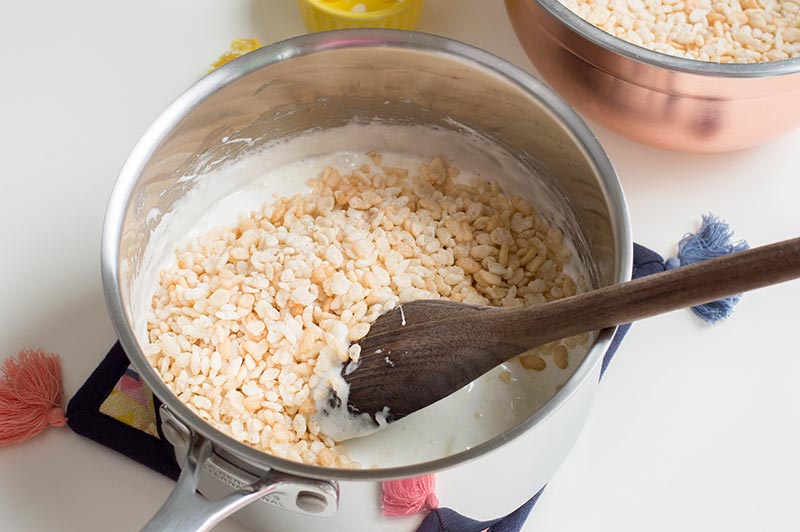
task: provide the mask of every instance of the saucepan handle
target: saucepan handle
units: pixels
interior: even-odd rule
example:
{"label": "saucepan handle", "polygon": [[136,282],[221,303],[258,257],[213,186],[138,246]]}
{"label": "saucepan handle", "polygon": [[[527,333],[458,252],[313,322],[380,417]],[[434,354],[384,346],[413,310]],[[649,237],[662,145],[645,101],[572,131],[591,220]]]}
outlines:
{"label": "saucepan handle", "polygon": [[262,496],[267,494],[275,488],[268,475],[263,478],[216,501],[208,501],[196,491],[199,475],[212,452],[212,443],[200,437],[194,437],[192,441],[177,484],[164,504],[142,530],[144,532],[161,532],[170,530],[193,531],[201,532],[210,530],[224,518]]}
{"label": "saucepan handle", "polygon": [[[322,517],[335,513],[338,506],[338,487],[335,483],[297,477],[271,470],[257,480],[250,482],[242,480],[233,467],[214,452],[212,442],[187,430],[185,426],[176,427],[174,417],[170,415],[170,432],[185,430],[188,441],[185,460],[177,484],[163,505],[144,527],[141,532],[161,532],[165,531],[202,532],[210,530],[226,517],[254,501],[261,499],[284,510],[310,514]],[[215,501],[210,501],[197,491],[198,482],[201,474],[205,469],[218,479],[223,478],[235,491]],[[162,420],[165,418],[162,405]]]}

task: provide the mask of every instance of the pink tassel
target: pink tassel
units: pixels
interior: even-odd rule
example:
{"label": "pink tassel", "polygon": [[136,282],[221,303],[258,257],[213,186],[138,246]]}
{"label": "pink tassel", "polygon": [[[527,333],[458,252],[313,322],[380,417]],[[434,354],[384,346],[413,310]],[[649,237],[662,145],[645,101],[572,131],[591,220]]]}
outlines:
{"label": "pink tassel", "polygon": [[409,516],[425,510],[434,510],[440,505],[434,492],[435,488],[435,480],[433,475],[423,476],[400,480],[383,482],[382,487],[383,494],[382,501],[382,510],[384,516]]}
{"label": "pink tassel", "polygon": [[60,427],[66,424],[65,411],[61,408],[62,392],[61,365],[59,355],[47,354],[40,350],[23,350],[19,354],[4,361],[0,378],[0,447],[22,442],[38,434],[51,425]]}

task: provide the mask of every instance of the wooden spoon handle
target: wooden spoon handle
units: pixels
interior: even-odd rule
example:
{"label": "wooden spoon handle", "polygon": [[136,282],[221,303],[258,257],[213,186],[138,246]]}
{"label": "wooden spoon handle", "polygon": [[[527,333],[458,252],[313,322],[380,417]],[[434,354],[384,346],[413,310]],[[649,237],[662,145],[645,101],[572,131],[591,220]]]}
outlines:
{"label": "wooden spoon handle", "polygon": [[601,329],[634,321],[678,309],[697,305],[751,290],[800,277],[800,238],[789,240],[713,259],[620,284],[591,291],[544,305],[511,312],[504,315],[501,325],[496,322],[491,327],[493,333],[503,335],[517,345],[538,345],[584,332]]}

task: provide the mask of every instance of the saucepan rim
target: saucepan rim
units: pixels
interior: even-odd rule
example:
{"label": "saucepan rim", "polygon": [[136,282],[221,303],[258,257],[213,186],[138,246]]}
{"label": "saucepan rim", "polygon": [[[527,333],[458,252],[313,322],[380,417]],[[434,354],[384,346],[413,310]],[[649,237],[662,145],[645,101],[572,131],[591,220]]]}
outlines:
{"label": "saucepan rim", "polygon": [[616,261],[613,282],[630,280],[632,264],[632,241],[627,207],[621,185],[611,164],[595,136],[573,110],[549,88],[526,72],[485,51],[451,39],[417,32],[383,29],[356,29],[303,35],[262,48],[228,64],[206,76],[183,93],[153,122],[134,147],[119,174],[107,207],[101,246],[101,271],[107,307],[121,345],[146,384],[163,403],[195,432],[252,466],[323,480],[357,480],[372,481],[415,476],[459,465],[502,447],[505,443],[532,429],[556,412],[593,373],[608,348],[613,332],[610,328],[601,332],[586,357],[560,391],[536,412],[520,424],[480,445],[444,458],[408,466],[358,470],[330,468],[302,464],[277,457],[248,446],[222,433],[196,415],[171,392],[147,361],[135,337],[132,325],[123,306],[122,286],[119,281],[121,228],[137,181],[148,160],[172,131],[197,105],[223,87],[246,75],[275,63],[324,50],[365,47],[391,47],[435,54],[504,78],[537,99],[566,128],[594,166],[611,216]]}

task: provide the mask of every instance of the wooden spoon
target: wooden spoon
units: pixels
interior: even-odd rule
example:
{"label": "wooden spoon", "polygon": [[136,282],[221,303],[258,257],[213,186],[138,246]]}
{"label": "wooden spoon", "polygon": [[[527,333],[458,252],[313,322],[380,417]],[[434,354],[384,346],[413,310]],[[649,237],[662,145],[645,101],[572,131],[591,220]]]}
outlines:
{"label": "wooden spoon", "polygon": [[443,300],[420,300],[405,304],[379,317],[362,340],[360,362],[356,369],[342,376],[350,386],[348,406],[351,411],[373,414],[389,407],[389,421],[396,420],[423,408],[451,394],[503,362],[533,347],[584,332],[603,329],[800,277],[800,238],[721,257],[525,309],[509,309],[465,304]]}

